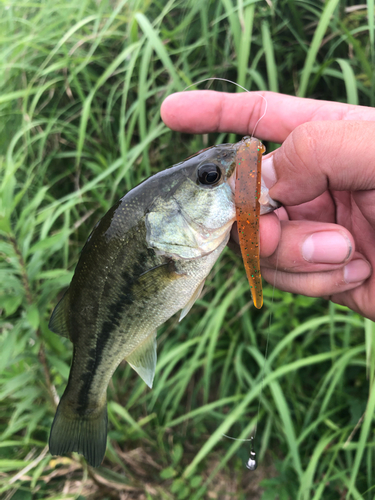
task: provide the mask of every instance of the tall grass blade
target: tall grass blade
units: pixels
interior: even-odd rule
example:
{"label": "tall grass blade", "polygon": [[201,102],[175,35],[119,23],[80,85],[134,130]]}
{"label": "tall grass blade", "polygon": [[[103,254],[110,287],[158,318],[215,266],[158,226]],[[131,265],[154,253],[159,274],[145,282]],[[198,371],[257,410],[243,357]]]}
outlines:
{"label": "tall grass blade", "polygon": [[355,105],[358,105],[358,90],[356,78],[353,70],[351,66],[348,61],[338,57],[337,61],[340,66],[345,84],[347,97],[347,103]]}
{"label": "tall grass blade", "polygon": [[350,500],[351,495],[355,498],[354,492],[357,478],[360,468],[363,456],[366,448],[366,444],[371,438],[372,433],[371,429],[373,425],[375,410],[375,383],[374,380],[370,386],[369,396],[365,415],[363,421],[355,455],[355,457],[351,474],[349,486],[346,498]]}
{"label": "tall grass blade", "polygon": [[[249,64],[249,59],[251,51],[251,47],[253,28],[255,5],[247,5],[244,9],[243,15],[241,15],[241,37],[238,56],[238,72],[237,83],[243,87],[246,87],[246,76]],[[241,89],[237,86],[238,93]]]}
{"label": "tall grass blade", "polygon": [[298,93],[298,97],[305,97],[308,87],[309,80],[315,63],[317,54],[333,14],[340,0],[328,0],[326,3],[313,37],[310,47],[307,54],[304,67],[302,71]]}
{"label": "tall grass blade", "polygon": [[149,40],[153,48],[158,55],[160,59],[169,73],[172,79],[173,83],[175,89],[180,91],[183,90],[183,86],[172,62],[165,48],[156,32],[146,17],[141,13],[137,13],[135,17],[140,27],[145,35]]}
{"label": "tall grass blade", "polygon": [[266,60],[268,81],[269,90],[275,92],[279,92],[278,79],[278,69],[275,60],[273,45],[268,22],[263,20],[262,27],[262,41],[265,52],[265,56]]}

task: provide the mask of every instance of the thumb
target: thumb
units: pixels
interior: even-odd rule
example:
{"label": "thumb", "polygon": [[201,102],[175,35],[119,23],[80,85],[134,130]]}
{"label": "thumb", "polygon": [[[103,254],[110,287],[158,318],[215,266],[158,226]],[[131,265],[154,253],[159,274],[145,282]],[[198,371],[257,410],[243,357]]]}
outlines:
{"label": "thumb", "polygon": [[287,206],[300,204],[313,200],[327,190],[347,191],[358,191],[375,189],[375,145],[373,139],[375,135],[375,123],[364,121],[320,121],[308,122],[297,127],[287,138],[281,147],[263,160],[262,173],[270,190],[270,197]]}

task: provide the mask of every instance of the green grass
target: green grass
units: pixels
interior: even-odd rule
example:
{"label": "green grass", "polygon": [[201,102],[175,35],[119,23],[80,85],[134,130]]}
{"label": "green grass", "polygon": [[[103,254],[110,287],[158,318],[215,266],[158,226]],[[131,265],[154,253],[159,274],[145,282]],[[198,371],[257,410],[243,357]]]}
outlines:
{"label": "green grass", "polygon": [[[322,301],[265,289],[265,306],[259,312],[253,309],[241,260],[227,250],[216,264],[200,300],[180,325],[174,317],[158,331],[158,365],[152,392],[125,363],[119,367],[108,390],[109,438],[104,466],[92,471],[79,456],[51,459],[46,445],[58,395],[62,395],[69,373],[71,343],[47,330],[49,316],[63,290],[68,286],[81,249],[94,224],[120,196],[153,173],[163,169],[208,145],[229,140],[228,135],[193,137],[172,133],[161,123],[159,109],[164,97],[206,77],[229,78],[252,90],[277,90],[286,93],[365,105],[374,105],[374,4],[367,1],[367,8],[349,9],[356,2],[280,0],[269,5],[259,1],[151,1],[7,2],[0,4],[0,34],[0,311],[0,496],[8,500],[77,498],[198,499],[374,499],[375,325],[340,306],[328,305]],[[257,421],[259,397],[263,388],[255,443],[260,464],[255,474],[247,472],[248,444],[223,438],[222,433],[247,439]],[[222,82],[208,82],[200,86],[235,92],[237,88]],[[264,358],[268,333],[270,340],[268,358]]]}

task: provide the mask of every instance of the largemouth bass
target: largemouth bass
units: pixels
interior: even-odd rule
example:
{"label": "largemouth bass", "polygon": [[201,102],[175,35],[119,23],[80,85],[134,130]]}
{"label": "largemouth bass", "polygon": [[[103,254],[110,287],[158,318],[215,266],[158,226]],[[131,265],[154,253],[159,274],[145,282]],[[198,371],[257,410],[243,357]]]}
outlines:
{"label": "largemouth bass", "polygon": [[[74,347],[69,380],[56,412],[50,433],[49,447],[52,455],[60,455],[75,451],[83,455],[91,466],[99,466],[105,454],[107,430],[107,415],[106,394],[108,383],[119,364],[124,358],[151,388],[156,366],[156,329],[181,309],[180,320],[186,315],[201,293],[206,278],[228,241],[236,215],[234,195],[237,151],[251,138],[246,138],[236,144],[224,144],[207,149],[170,168],[151,177],[129,192],[111,208],[95,227],[84,246],[69,288],[53,312],[48,326],[52,331],[70,339]],[[276,207],[265,191],[260,214],[268,212]]]}

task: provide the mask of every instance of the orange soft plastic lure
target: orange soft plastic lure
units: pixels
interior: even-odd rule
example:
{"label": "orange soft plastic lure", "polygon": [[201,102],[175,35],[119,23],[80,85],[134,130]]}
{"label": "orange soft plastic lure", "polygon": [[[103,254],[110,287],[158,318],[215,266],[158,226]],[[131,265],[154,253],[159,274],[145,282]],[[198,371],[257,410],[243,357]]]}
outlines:
{"label": "orange soft plastic lure", "polygon": [[261,163],[262,155],[265,151],[265,147],[258,139],[246,137],[243,141],[238,150],[237,155],[235,194],[236,215],[240,246],[244,264],[250,287],[254,304],[257,309],[261,308],[263,304],[262,284],[260,268],[259,237],[259,227],[260,207],[259,200],[261,193]]}

